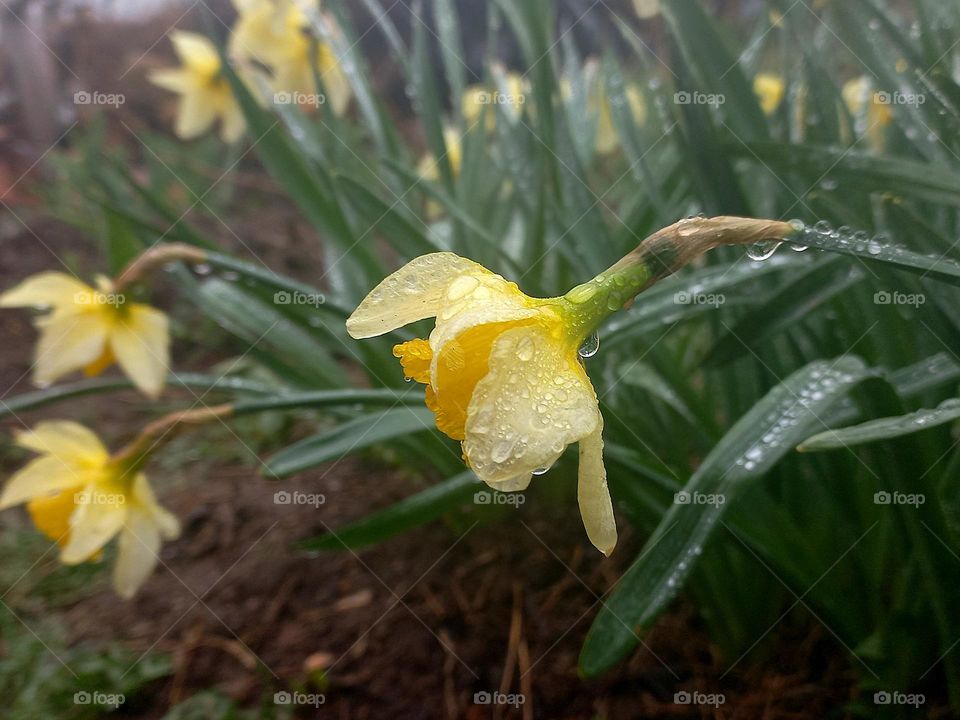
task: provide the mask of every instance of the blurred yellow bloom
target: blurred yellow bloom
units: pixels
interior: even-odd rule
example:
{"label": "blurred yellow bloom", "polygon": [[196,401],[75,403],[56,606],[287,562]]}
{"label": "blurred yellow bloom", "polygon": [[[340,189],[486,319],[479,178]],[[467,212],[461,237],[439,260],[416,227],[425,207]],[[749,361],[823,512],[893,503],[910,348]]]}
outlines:
{"label": "blurred yellow bloom", "polygon": [[784,80],[781,76],[769,73],[760,73],[755,76],[753,84],[753,91],[760,101],[761,108],[766,115],[772,115],[779,107],[783,99],[785,92],[785,84]]}
{"label": "blurred yellow bloom", "polygon": [[468,127],[479,121],[482,113],[486,112],[485,123],[485,129],[489,132],[496,127],[497,109],[498,105],[503,107],[510,118],[514,120],[520,117],[529,89],[529,84],[521,74],[513,72],[509,72],[504,74],[506,91],[502,92],[499,88],[492,89],[482,85],[474,85],[467,88],[464,93],[462,100],[462,112],[465,122]]}
{"label": "blurred yellow bloom", "polygon": [[865,126],[865,133],[870,143],[871,147],[878,151],[882,151],[886,143],[886,128],[894,118],[889,102],[883,102],[883,93],[876,92],[873,83],[869,77],[865,75],[852,79],[845,83],[841,91],[842,97],[851,115]]}
{"label": "blurred yellow bloom", "polygon": [[661,11],[661,5],[660,0],[633,0],[633,5],[637,16],[641,19],[648,19],[657,16]]}
{"label": "blurred yellow bloom", "polygon": [[499,491],[525,490],[533,476],[547,470],[572,442],[580,443],[579,504],[588,537],[598,549],[609,555],[618,539],[602,456],[602,419],[595,393],[577,352],[591,323],[571,296],[543,299],[528,297],[514,284],[471,261],[446,251],[419,257],[385,279],[364,300],[347,321],[348,333],[358,339],[380,335],[424,318],[435,317],[437,322],[428,340],[419,339],[397,345],[394,350],[407,376],[426,385],[426,405],[434,412],[438,428],[461,443],[465,459],[479,478]]}
{"label": "blurred yellow bloom", "polygon": [[[462,158],[462,138],[458,129],[448,125],[443,132],[444,141],[446,148],[446,156],[449,162],[454,176],[458,176],[461,170]],[[421,158],[418,167],[418,175],[424,179],[435,181],[439,179],[440,175],[439,163],[432,153],[428,153]]]}
{"label": "blurred yellow bloom", "polygon": [[64,421],[38,423],[35,429],[20,434],[17,439],[18,445],[40,454],[8,481],[0,498],[0,510],[25,502],[37,528],[61,546],[60,560],[65,564],[77,564],[98,558],[105,545],[119,534],[117,558],[113,573],[113,585],[119,595],[131,598],[151,573],[157,561],[162,539],[174,539],[180,534],[177,519],[158,504],[143,473],[129,470],[114,462],[95,434],[78,423]]}
{"label": "blurred yellow bloom", "polygon": [[0,295],[0,307],[39,307],[49,311],[34,321],[41,335],[36,349],[33,376],[38,385],[45,386],[70,373],[82,369],[89,375],[96,375],[116,361],[134,384],[146,395],[154,398],[162,391],[168,371],[170,342],[166,315],[146,304],[127,303],[125,295],[115,292],[109,279],[98,276],[96,289],[69,275],[57,272],[45,272],[33,276]]}
{"label": "blurred yellow bloom", "polygon": [[[598,80],[598,87],[595,92],[596,98],[591,97],[591,103],[598,114],[598,121],[595,142],[596,151],[600,154],[607,154],[614,151],[619,145],[619,138],[613,120],[609,97],[602,85],[602,80]],[[635,123],[642,126],[646,123],[647,111],[646,103],[642,92],[634,85],[626,85],[625,92],[627,102]]]}
{"label": "blurred yellow bloom", "polygon": [[319,104],[315,68],[323,83],[327,94],[322,103],[329,102],[333,112],[339,116],[345,111],[351,96],[350,87],[332,48],[328,44],[315,40],[310,33],[310,24],[307,11],[316,11],[318,7],[315,0],[303,0],[299,3],[294,0],[233,0],[239,15],[230,38],[230,55],[241,60],[257,62],[269,68],[273,74],[271,86],[274,94],[288,95],[300,104]]}
{"label": "blurred yellow bloom", "polygon": [[174,132],[182,139],[190,139],[200,136],[219,120],[221,124],[221,135],[224,141],[231,142],[238,140],[245,130],[245,120],[228,82],[222,73],[220,57],[214,45],[204,36],[182,31],[173,31],[170,36],[176,53],[181,62],[181,67],[154,71],[150,75],[151,82],[181,96]]}

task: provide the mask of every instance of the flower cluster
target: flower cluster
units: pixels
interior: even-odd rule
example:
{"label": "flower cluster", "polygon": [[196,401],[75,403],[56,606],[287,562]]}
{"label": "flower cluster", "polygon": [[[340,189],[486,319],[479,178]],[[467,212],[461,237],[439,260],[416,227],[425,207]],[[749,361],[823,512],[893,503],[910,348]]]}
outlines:
{"label": "flower cluster", "polygon": [[[268,94],[279,104],[298,104],[308,108],[328,104],[338,116],[345,111],[351,97],[350,88],[334,51],[328,43],[320,41],[313,32],[314,24],[322,21],[335,30],[333,23],[321,16],[316,1],[274,0],[234,0],[238,16],[231,33],[228,50],[241,79],[257,98],[265,102]],[[229,142],[237,141],[245,131],[244,117],[223,69],[220,52],[207,37],[178,29],[169,35],[181,65],[177,68],[156,70],[149,76],[153,83],[181,96],[174,130],[181,139],[191,139],[201,135],[219,122],[222,140]]]}

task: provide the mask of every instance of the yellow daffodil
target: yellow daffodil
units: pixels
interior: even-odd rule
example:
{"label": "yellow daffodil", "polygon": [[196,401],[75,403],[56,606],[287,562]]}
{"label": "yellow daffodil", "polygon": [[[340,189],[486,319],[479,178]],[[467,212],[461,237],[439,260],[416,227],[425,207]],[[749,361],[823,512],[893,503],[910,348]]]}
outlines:
{"label": "yellow daffodil", "polygon": [[766,115],[772,115],[779,107],[783,99],[785,92],[785,85],[784,80],[781,76],[770,73],[759,73],[754,77],[753,88],[754,94],[759,98],[761,108]]}
{"label": "yellow daffodil", "polygon": [[9,479],[0,498],[0,510],[25,503],[37,528],[60,545],[60,560],[71,565],[97,559],[108,542],[119,534],[113,584],[119,595],[131,598],[151,573],[157,562],[161,541],[175,539],[180,531],[176,518],[158,504],[144,474],[132,466],[114,461],[94,433],[73,421],[40,422],[32,431],[21,433],[17,439],[19,445],[40,455]]}
{"label": "yellow daffodil", "polygon": [[[616,129],[604,79],[600,74],[599,62],[592,58],[583,65],[583,80],[585,84],[586,108],[589,115],[596,119],[594,142],[595,153],[606,155],[615,151],[619,146],[619,136]],[[635,84],[627,84],[624,91],[628,106],[635,124],[642,126],[647,122],[647,105],[642,91]],[[568,76],[560,79],[559,85],[561,98],[567,103],[581,100],[574,97],[574,85]]]}
{"label": "yellow daffodil", "polygon": [[35,323],[40,333],[33,371],[34,382],[43,387],[74,371],[83,370],[89,375],[97,375],[114,362],[118,363],[135,385],[148,396],[155,397],[161,392],[168,372],[169,354],[168,320],[165,314],[145,304],[127,303],[124,293],[117,292],[109,279],[98,276],[96,289],[69,275],[57,272],[46,272],[33,276],[0,295],[0,307],[38,307],[49,311],[36,319]]}
{"label": "yellow daffodil", "polygon": [[508,118],[515,120],[520,117],[529,89],[529,84],[522,75],[514,72],[503,73],[505,90],[501,91],[499,87],[493,89],[483,85],[472,85],[465,90],[461,103],[464,120],[468,128],[480,120],[481,115],[485,112],[485,129],[489,132],[496,127],[497,108],[488,106],[501,106],[506,112]]}
{"label": "yellow daffodil", "polygon": [[863,132],[868,139],[872,148],[881,152],[886,146],[886,128],[894,118],[889,101],[884,102],[884,93],[876,92],[874,84],[868,76],[860,76],[845,83],[841,92],[844,102],[851,115],[864,128]]}
{"label": "yellow daffodil", "polygon": [[[451,170],[455,177],[460,174],[462,159],[462,140],[460,131],[456,127],[446,126],[443,132],[444,141],[446,148],[446,156],[450,164]],[[425,179],[435,181],[439,179],[440,175],[439,163],[432,153],[428,153],[421,158],[418,167],[418,174]]]}
{"label": "yellow daffodil", "polygon": [[182,139],[190,139],[200,136],[212,127],[218,120],[221,124],[221,135],[224,141],[231,142],[238,140],[245,130],[245,120],[228,82],[222,73],[220,57],[214,45],[205,36],[183,31],[173,31],[170,36],[176,53],[181,62],[181,67],[154,71],[150,75],[151,82],[181,96],[174,132]]}
{"label": "yellow daffodil", "polygon": [[428,340],[419,338],[394,347],[406,376],[426,385],[426,405],[434,412],[439,430],[461,442],[465,460],[480,479],[499,491],[525,490],[532,477],[548,469],[572,442],[580,443],[579,505],[588,536],[597,548],[609,555],[617,540],[616,528],[602,455],[602,419],[595,393],[577,352],[596,317],[597,300],[607,307],[610,299],[601,299],[601,286],[587,284],[560,298],[538,299],[523,294],[515,284],[471,261],[446,251],[418,257],[384,280],[366,298],[346,322],[352,338],[371,338],[424,318],[436,317],[436,325]]}
{"label": "yellow daffodil", "polygon": [[650,19],[660,14],[661,10],[661,5],[660,0],[633,0],[633,5],[635,12],[640,19]]}
{"label": "yellow daffodil", "polygon": [[319,74],[326,92],[323,102],[328,102],[334,113],[340,115],[345,111],[351,96],[350,86],[333,50],[327,43],[317,41],[311,36],[308,11],[317,12],[316,0],[297,2],[293,0],[233,0],[239,14],[230,39],[231,55],[243,61],[254,61],[269,68],[273,74],[271,86],[274,93],[288,95],[300,104],[319,104],[315,72]]}

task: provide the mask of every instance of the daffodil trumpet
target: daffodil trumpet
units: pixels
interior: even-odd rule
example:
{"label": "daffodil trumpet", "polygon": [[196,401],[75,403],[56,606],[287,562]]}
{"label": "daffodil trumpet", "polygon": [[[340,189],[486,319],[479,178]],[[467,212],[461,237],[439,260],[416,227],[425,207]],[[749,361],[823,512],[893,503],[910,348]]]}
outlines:
{"label": "daffodil trumpet", "polygon": [[178,520],[157,502],[143,469],[148,456],[181,427],[225,417],[232,412],[232,405],[222,405],[172,414],[151,424],[132,442],[118,453],[111,455],[95,434],[80,424],[68,421],[46,421],[17,436],[17,444],[39,455],[11,477],[0,494],[0,510],[24,503],[36,527],[59,545],[61,563],[72,565],[99,559],[104,548],[114,537],[118,538],[113,578],[114,590],[125,599],[133,597],[155,567],[162,541],[175,539],[179,534]]}
{"label": "daffodil trumpet", "polygon": [[524,491],[534,475],[543,474],[574,441],[579,444],[578,502],[588,538],[602,553],[609,554],[617,542],[617,532],[602,454],[602,419],[596,394],[577,351],[603,321],[642,291],[710,249],[721,245],[750,244],[763,240],[783,241],[799,230],[793,223],[732,217],[688,218],[657,232],[604,273],[558,297],[536,298],[523,294],[515,284],[472,261],[446,251],[418,257],[382,281],[360,304],[345,325],[356,340],[381,335],[413,322],[432,317],[437,321],[428,339],[415,339],[393,347],[407,377],[425,385],[425,403],[433,411],[438,429],[461,443],[465,461],[480,479],[499,491]]}

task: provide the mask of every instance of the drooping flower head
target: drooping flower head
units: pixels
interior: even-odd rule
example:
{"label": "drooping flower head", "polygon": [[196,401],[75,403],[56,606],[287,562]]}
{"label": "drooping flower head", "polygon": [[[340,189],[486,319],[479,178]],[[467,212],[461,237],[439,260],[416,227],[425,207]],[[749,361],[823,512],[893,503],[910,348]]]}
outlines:
{"label": "drooping flower head", "polygon": [[127,303],[125,294],[118,292],[110,280],[99,276],[96,289],[65,273],[44,272],[29,278],[0,296],[0,307],[38,307],[48,311],[34,321],[41,335],[35,353],[33,379],[38,385],[45,386],[79,369],[93,377],[116,361],[143,394],[154,397],[162,391],[168,371],[170,342],[167,316],[147,304]]}
{"label": "drooping flower head", "polygon": [[316,12],[318,8],[317,0],[233,0],[239,15],[229,40],[231,56],[243,61],[252,61],[268,67],[273,74],[271,85],[273,92],[290,94],[292,98],[315,96],[318,92],[316,77],[318,73],[326,91],[325,101],[329,103],[334,113],[340,116],[346,109],[351,96],[350,86],[330,45],[311,36],[308,12]]}
{"label": "drooping flower head", "polygon": [[427,317],[436,317],[436,325],[429,338],[409,341],[393,348],[407,376],[426,385],[426,403],[435,415],[438,429],[461,443],[465,459],[479,478],[497,490],[508,491],[525,490],[534,474],[540,474],[556,462],[569,444],[580,443],[579,502],[588,537],[603,553],[610,554],[616,542],[616,529],[602,456],[602,421],[597,398],[577,351],[590,328],[589,298],[583,290],[579,303],[568,297],[542,299],[526,296],[517,285],[471,261],[451,253],[435,253],[415,259],[383,281],[364,300],[346,323],[352,338],[374,337]]}
{"label": "drooping flower head", "polygon": [[771,115],[779,108],[785,93],[785,83],[782,76],[771,73],[758,73],[755,77],[753,83],[753,89],[754,93],[758,98],[763,112],[767,115]]}
{"label": "drooping flower head", "polygon": [[219,121],[221,125],[221,135],[224,141],[231,142],[238,140],[245,130],[245,120],[227,79],[222,73],[221,60],[216,48],[210,40],[199,34],[176,30],[170,33],[170,39],[181,64],[179,68],[158,70],[151,73],[149,80],[155,84],[181,96],[175,126],[176,135],[185,140],[195,138],[203,134]]}
{"label": "drooping flower head", "polygon": [[158,504],[145,475],[134,467],[114,460],[100,441],[90,430],[74,422],[53,421],[39,423],[35,429],[20,434],[17,439],[19,445],[40,455],[9,479],[0,498],[0,511],[25,502],[36,527],[60,546],[60,561],[71,565],[97,559],[108,542],[119,535],[113,582],[116,592],[127,599],[133,596],[155,567],[161,542],[178,537],[179,525],[176,518]]}

